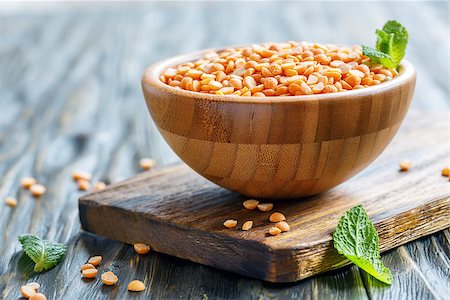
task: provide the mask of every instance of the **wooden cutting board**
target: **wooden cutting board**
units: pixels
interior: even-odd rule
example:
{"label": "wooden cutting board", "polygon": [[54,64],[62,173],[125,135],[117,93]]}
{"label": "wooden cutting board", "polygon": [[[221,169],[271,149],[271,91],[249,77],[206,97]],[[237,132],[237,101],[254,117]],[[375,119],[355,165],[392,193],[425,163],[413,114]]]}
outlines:
{"label": "wooden cutting board", "polygon": [[[450,147],[449,143],[450,133],[449,115],[416,115],[409,116],[400,132],[385,152],[361,174],[334,189],[320,195],[300,200],[275,201],[273,212],[250,211],[243,208],[242,203],[246,198],[238,194],[225,190],[202,178],[184,164],[179,164],[140,174],[128,180],[111,185],[105,190],[82,197],[79,202],[81,224],[85,230],[130,244],[139,242],[151,245],[153,250],[244,275],[272,282],[292,282],[348,264],[347,260],[336,252],[332,244],[332,234],[340,216],[351,207],[362,203],[379,233],[381,251],[385,251],[428,234],[450,227],[450,184],[447,177],[441,176],[441,169],[449,164]],[[268,229],[273,225],[268,220],[271,213],[277,211],[284,213],[292,230],[277,236],[268,236]],[[398,172],[398,161],[410,159],[414,164],[409,172]],[[238,219],[238,225],[232,229],[227,229],[221,224],[227,219]],[[241,231],[241,225],[248,220],[253,220],[254,226],[250,231]]]}

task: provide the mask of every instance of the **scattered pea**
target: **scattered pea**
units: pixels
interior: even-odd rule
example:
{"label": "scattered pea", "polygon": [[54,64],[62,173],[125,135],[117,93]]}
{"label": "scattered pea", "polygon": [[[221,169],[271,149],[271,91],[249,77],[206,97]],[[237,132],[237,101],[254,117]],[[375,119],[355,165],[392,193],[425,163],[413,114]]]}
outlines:
{"label": "scattered pea", "polygon": [[26,286],[21,286],[20,291],[20,292],[22,295],[24,297],[28,299],[33,295],[36,294],[36,290],[33,287],[25,285]]}
{"label": "scattered pea", "polygon": [[82,271],[82,275],[86,278],[93,278],[97,276],[98,272],[98,270],[96,269],[86,269]]}
{"label": "scattered pea", "polygon": [[145,244],[140,243],[136,243],[135,245],[134,243],[134,249],[136,252],[137,253],[143,255],[149,253],[151,247]]}
{"label": "scattered pea", "polygon": [[89,264],[85,264],[80,268],[80,272],[81,271],[88,269],[95,269],[95,266],[93,264],[87,263]]}
{"label": "scattered pea", "polygon": [[38,198],[45,194],[46,190],[45,186],[44,186],[40,184],[33,184],[30,188],[31,194],[36,198]]}
{"label": "scattered pea", "polygon": [[277,235],[281,233],[281,230],[279,228],[275,227],[271,227],[269,230],[269,234],[273,236]]}
{"label": "scattered pea", "polygon": [[269,219],[270,221],[275,223],[286,220],[285,216],[281,213],[277,212],[273,212],[275,213],[272,213]]}
{"label": "scattered pea", "polygon": [[82,179],[85,180],[90,181],[92,178],[92,174],[88,172],[84,171],[74,171],[72,174],[72,176],[73,180],[77,182]]}
{"label": "scattered pea", "polygon": [[10,207],[16,207],[17,205],[17,200],[15,198],[11,197],[6,197],[5,201],[6,205],[8,205]]}
{"label": "scattered pea", "polygon": [[94,265],[92,266],[97,266],[101,263],[102,259],[102,256],[95,256],[91,257],[88,261],[88,263]]}
{"label": "scattered pea", "polygon": [[281,230],[283,232],[289,231],[290,229],[290,227],[288,223],[284,221],[281,221],[275,224],[275,226]]}
{"label": "scattered pea", "polygon": [[36,282],[30,282],[25,285],[31,287],[35,290],[38,290],[40,288],[40,284]]}
{"label": "scattered pea", "polygon": [[409,170],[411,167],[413,163],[410,161],[403,161],[399,163],[400,169],[400,171],[405,172],[409,171]]}
{"label": "scattered pea", "polygon": [[156,161],[154,159],[146,158],[142,158],[139,163],[142,169],[146,171],[149,170],[156,165]]}
{"label": "scattered pea", "polygon": [[88,180],[84,179],[81,179],[77,180],[78,189],[82,191],[86,191],[89,190],[90,186],[90,182]]}
{"label": "scattered pea", "polygon": [[263,204],[258,204],[257,206],[260,211],[267,212],[273,209],[273,204],[271,203],[261,203]]}
{"label": "scattered pea", "polygon": [[45,295],[42,293],[36,293],[32,295],[29,299],[30,300],[45,300],[47,299]]}
{"label": "scattered pea", "polygon": [[242,229],[242,230],[246,231],[252,228],[253,224],[253,221],[247,221],[243,224]]}
{"label": "scattered pea", "polygon": [[113,272],[109,271],[104,273],[101,276],[102,283],[109,286],[114,284],[117,283],[118,279],[118,278]]}
{"label": "scattered pea", "polygon": [[21,179],[20,182],[23,188],[28,189],[33,185],[37,183],[37,180],[35,178],[29,177],[25,177]]}
{"label": "scattered pea", "polygon": [[93,191],[96,192],[104,189],[105,187],[106,189],[106,184],[104,182],[100,181],[98,182],[94,185]]}
{"label": "scattered pea", "polygon": [[138,292],[143,291],[145,290],[145,286],[143,282],[138,280],[132,280],[128,285],[128,289],[129,291]]}
{"label": "scattered pea", "polygon": [[224,226],[228,228],[232,228],[236,226],[237,224],[237,220],[236,220],[228,219],[230,220],[226,220],[223,224]]}
{"label": "scattered pea", "polygon": [[247,200],[243,202],[243,206],[247,209],[252,210],[256,209],[258,204],[259,204],[259,201],[258,200],[250,199],[248,200]]}

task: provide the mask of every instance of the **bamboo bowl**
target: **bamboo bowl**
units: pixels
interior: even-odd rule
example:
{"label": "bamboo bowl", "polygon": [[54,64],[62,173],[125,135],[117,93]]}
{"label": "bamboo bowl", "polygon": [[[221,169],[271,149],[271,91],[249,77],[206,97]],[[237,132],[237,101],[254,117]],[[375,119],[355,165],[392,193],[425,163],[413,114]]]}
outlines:
{"label": "bamboo bowl", "polygon": [[199,58],[204,51],[174,57],[146,68],[142,78],[142,88],[149,111],[160,132],[170,146],[183,161],[202,176],[224,188],[252,197],[269,198],[295,198],[317,194],[330,189],[350,178],[368,166],[385,148],[393,138],[406,114],[414,92],[416,73],[412,64],[403,59],[398,76],[392,80],[379,85],[353,91],[305,96],[277,97],[258,97],[222,96],[192,92],[168,86],[158,79],[165,68]]}

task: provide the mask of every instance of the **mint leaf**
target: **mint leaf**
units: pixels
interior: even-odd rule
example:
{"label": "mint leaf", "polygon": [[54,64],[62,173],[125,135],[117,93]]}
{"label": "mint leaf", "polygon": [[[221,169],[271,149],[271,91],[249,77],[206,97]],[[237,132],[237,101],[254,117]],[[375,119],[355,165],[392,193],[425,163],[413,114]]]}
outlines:
{"label": "mint leaf", "polygon": [[382,30],[378,29],[376,31],[377,38],[376,45],[376,49],[362,45],[363,54],[369,57],[374,63],[379,63],[388,68],[396,68],[404,57],[408,40],[408,31],[397,21],[391,20],[386,22]]}
{"label": "mint leaf", "polygon": [[390,270],[386,268],[381,260],[379,248],[378,235],[374,227],[367,214],[360,204],[347,211],[340,219],[333,237],[334,246],[340,254],[344,255],[348,259],[362,269],[382,282],[388,284],[392,284],[393,279]]}
{"label": "mint leaf", "polygon": [[383,27],[383,31],[388,34],[393,36],[392,44],[388,52],[382,51],[390,55],[394,62],[398,65],[404,56],[405,54],[406,48],[408,41],[408,32],[399,22],[394,20],[389,20]]}
{"label": "mint leaf", "polygon": [[40,238],[34,235],[27,234],[19,236],[18,239],[21,244],[25,254],[33,260],[35,264],[34,269],[35,272],[40,272],[44,270],[49,270],[51,269],[61,262],[65,255],[67,249],[66,245],[50,241],[40,239]]}
{"label": "mint leaf", "polygon": [[390,34],[382,30],[377,29],[376,31],[377,37],[376,46],[376,50],[380,51],[381,52],[389,54],[390,50],[391,50],[394,37],[394,34]]}
{"label": "mint leaf", "polygon": [[362,51],[363,55],[368,56],[373,62],[382,64],[384,66],[388,68],[394,68],[397,66],[396,64],[391,57],[387,54],[377,50],[368,46],[362,45]]}

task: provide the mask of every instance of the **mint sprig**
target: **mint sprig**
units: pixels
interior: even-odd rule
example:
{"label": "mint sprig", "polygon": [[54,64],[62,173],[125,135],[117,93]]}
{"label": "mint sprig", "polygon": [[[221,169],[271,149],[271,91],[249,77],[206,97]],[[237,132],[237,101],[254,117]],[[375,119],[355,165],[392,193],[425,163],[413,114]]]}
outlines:
{"label": "mint sprig", "polygon": [[376,32],[377,38],[376,45],[376,49],[363,45],[362,50],[363,54],[369,57],[374,63],[379,63],[388,68],[397,68],[399,64],[404,57],[408,40],[408,32],[398,21],[390,20],[383,27],[383,29],[377,29]]}
{"label": "mint sprig", "polygon": [[377,40],[376,43],[376,49],[384,53],[389,53],[389,51],[392,47],[393,40],[394,36],[394,34],[390,34],[382,30],[376,29]]}
{"label": "mint sprig", "polygon": [[371,60],[377,63],[379,63],[388,68],[395,68],[398,66],[397,65],[389,55],[370,47],[363,45],[362,48],[363,54],[371,58]]}
{"label": "mint sprig", "polygon": [[41,239],[35,235],[27,234],[18,237],[18,239],[21,244],[25,254],[33,260],[35,264],[34,269],[35,272],[40,272],[44,270],[49,270],[51,269],[61,262],[65,255],[67,248],[67,246],[63,244]]}
{"label": "mint sprig", "polygon": [[369,218],[366,212],[360,204],[347,211],[340,219],[333,237],[334,246],[340,254],[344,255],[348,259],[362,269],[380,281],[390,285],[393,280],[390,270],[386,268],[381,260],[380,255],[378,236],[377,232]]}
{"label": "mint sprig", "polygon": [[406,29],[397,21],[393,21],[391,20],[386,23],[383,27],[383,31],[387,33],[392,36],[392,43],[390,49],[389,47],[389,52],[387,52],[398,65],[404,56],[405,54],[406,48],[408,41],[408,33]]}

